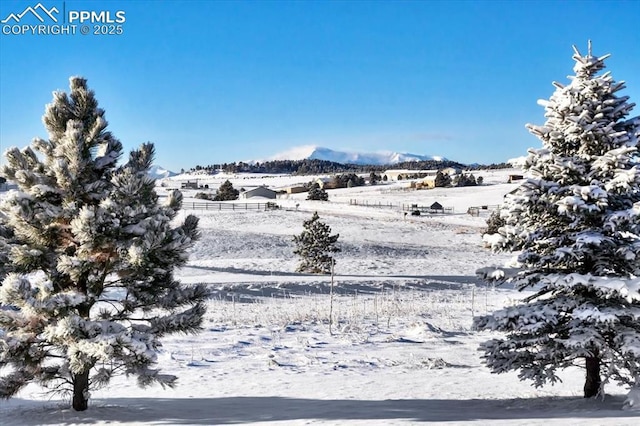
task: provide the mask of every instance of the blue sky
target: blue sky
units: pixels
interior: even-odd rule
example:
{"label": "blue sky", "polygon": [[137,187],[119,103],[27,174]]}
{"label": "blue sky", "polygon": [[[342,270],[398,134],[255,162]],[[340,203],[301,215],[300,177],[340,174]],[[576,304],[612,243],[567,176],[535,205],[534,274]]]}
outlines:
{"label": "blue sky", "polygon": [[[527,148],[540,143],[525,130],[525,123],[544,123],[543,109],[535,103],[552,95],[552,81],[566,82],[572,71],[572,43],[584,51],[591,38],[595,55],[612,54],[607,64],[615,79],[628,82],[624,93],[640,104],[640,1],[294,1],[75,1],[41,0],[44,7],[68,11],[126,12],[121,35],[0,35],[0,144],[3,151],[10,146],[26,146],[34,136],[47,137],[41,118],[53,90],[68,90],[68,76],[83,75],[95,92],[113,132],[129,150],[147,140],[156,143],[156,163],[174,170],[215,163],[264,158],[298,145],[315,144],[335,149],[366,151],[386,150],[443,156],[462,162],[494,163],[525,154]],[[0,1],[0,20],[39,1],[4,1]]]}

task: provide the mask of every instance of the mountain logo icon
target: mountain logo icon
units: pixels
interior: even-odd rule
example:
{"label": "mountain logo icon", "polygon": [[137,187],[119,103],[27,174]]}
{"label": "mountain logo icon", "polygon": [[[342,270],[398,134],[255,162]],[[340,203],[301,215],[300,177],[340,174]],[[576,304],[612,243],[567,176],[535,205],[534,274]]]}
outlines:
{"label": "mountain logo icon", "polygon": [[48,9],[40,3],[39,3],[33,7],[29,6],[22,12],[18,14],[12,13],[7,16],[4,20],[0,21],[3,25],[13,21],[18,24],[26,15],[31,14],[42,23],[46,22],[43,16],[47,17],[55,23],[59,22],[55,15],[60,12],[55,6],[50,9]]}

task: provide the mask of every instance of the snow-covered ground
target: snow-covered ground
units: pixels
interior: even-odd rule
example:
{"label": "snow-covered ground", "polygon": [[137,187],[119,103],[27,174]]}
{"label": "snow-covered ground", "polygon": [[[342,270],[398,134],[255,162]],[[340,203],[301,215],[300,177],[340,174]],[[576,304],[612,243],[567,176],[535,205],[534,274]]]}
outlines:
{"label": "snow-covered ground", "polygon": [[[203,425],[249,423],[272,424],[486,424],[553,424],[626,425],[639,424],[640,412],[621,409],[627,390],[609,385],[604,400],[582,399],[583,372],[577,368],[563,373],[563,383],[538,389],[518,380],[517,373],[493,375],[482,364],[476,347],[492,335],[471,331],[472,315],[489,312],[524,296],[508,288],[489,288],[475,279],[475,269],[504,262],[508,257],[491,253],[482,246],[481,233],[488,211],[475,218],[465,213],[470,206],[496,205],[516,185],[504,183],[510,171],[480,172],[486,184],[480,187],[405,191],[406,182],[330,191],[329,202],[306,201],[303,193],[274,200],[283,207],[278,210],[184,210],[199,216],[202,238],[192,250],[189,264],[178,273],[184,282],[206,282],[213,291],[202,334],[167,338],[158,359],[160,367],[180,377],[176,389],[137,388],[134,379],[116,378],[108,388],[93,391],[89,411],[76,413],[58,396],[49,397],[37,385],[30,385],[14,399],[0,402],[0,425],[41,424],[158,424]],[[302,231],[302,223],[315,209],[340,237],[341,252],[337,256],[334,298],[330,298],[330,277],[295,273],[292,236]],[[215,186],[230,177],[235,187],[266,185],[274,187],[308,181],[309,177],[214,176],[206,178]],[[405,216],[399,207],[403,204],[429,205],[436,201],[455,210],[453,215]],[[179,183],[180,176],[169,179]]]}

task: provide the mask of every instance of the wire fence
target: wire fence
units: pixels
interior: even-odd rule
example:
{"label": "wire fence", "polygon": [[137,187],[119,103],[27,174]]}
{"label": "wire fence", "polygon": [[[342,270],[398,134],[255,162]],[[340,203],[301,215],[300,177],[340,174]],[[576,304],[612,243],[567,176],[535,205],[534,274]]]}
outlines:
{"label": "wire fence", "polygon": [[230,210],[234,211],[255,210],[273,210],[280,209],[279,205],[273,202],[259,203],[239,203],[217,202],[187,202],[183,204],[183,209],[192,210],[206,210],[215,211]]}
{"label": "wire fence", "polygon": [[402,210],[406,212],[410,212],[414,215],[416,211],[417,212],[429,214],[451,214],[455,213],[454,207],[450,207],[436,206],[433,205],[429,206],[424,206],[416,204],[402,204]]}
{"label": "wire fence", "polygon": [[369,207],[380,208],[389,208],[394,209],[392,208],[400,209],[400,203],[384,202],[375,202],[368,200],[349,199],[349,205]]}

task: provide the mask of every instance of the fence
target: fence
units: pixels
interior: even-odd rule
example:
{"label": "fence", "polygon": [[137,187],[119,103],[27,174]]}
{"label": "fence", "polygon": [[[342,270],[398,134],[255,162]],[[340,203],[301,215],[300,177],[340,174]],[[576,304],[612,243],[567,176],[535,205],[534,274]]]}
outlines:
{"label": "fence", "polygon": [[248,210],[272,210],[281,208],[278,204],[272,202],[262,203],[236,203],[214,202],[185,202],[183,205],[183,209],[198,210],[208,210],[212,211],[231,210],[235,211]]}
{"label": "fence", "polygon": [[472,216],[479,216],[481,212],[492,212],[499,209],[500,205],[485,205],[481,206],[473,206],[468,208],[467,213]]}
{"label": "fence", "polygon": [[432,206],[422,206],[415,204],[402,204],[402,211],[408,211],[412,212],[419,211],[420,213],[435,214],[454,214],[454,208],[452,207],[432,208]]}
{"label": "fence", "polygon": [[415,188],[409,187],[411,186],[407,186],[405,187],[397,187],[393,188],[383,189],[381,191],[382,194],[387,194],[399,192],[410,192],[415,191]]}
{"label": "fence", "polygon": [[366,207],[385,208],[400,208],[399,204],[395,204],[390,202],[381,203],[383,202],[372,202],[368,200],[349,199],[349,204],[351,205],[362,206]]}

